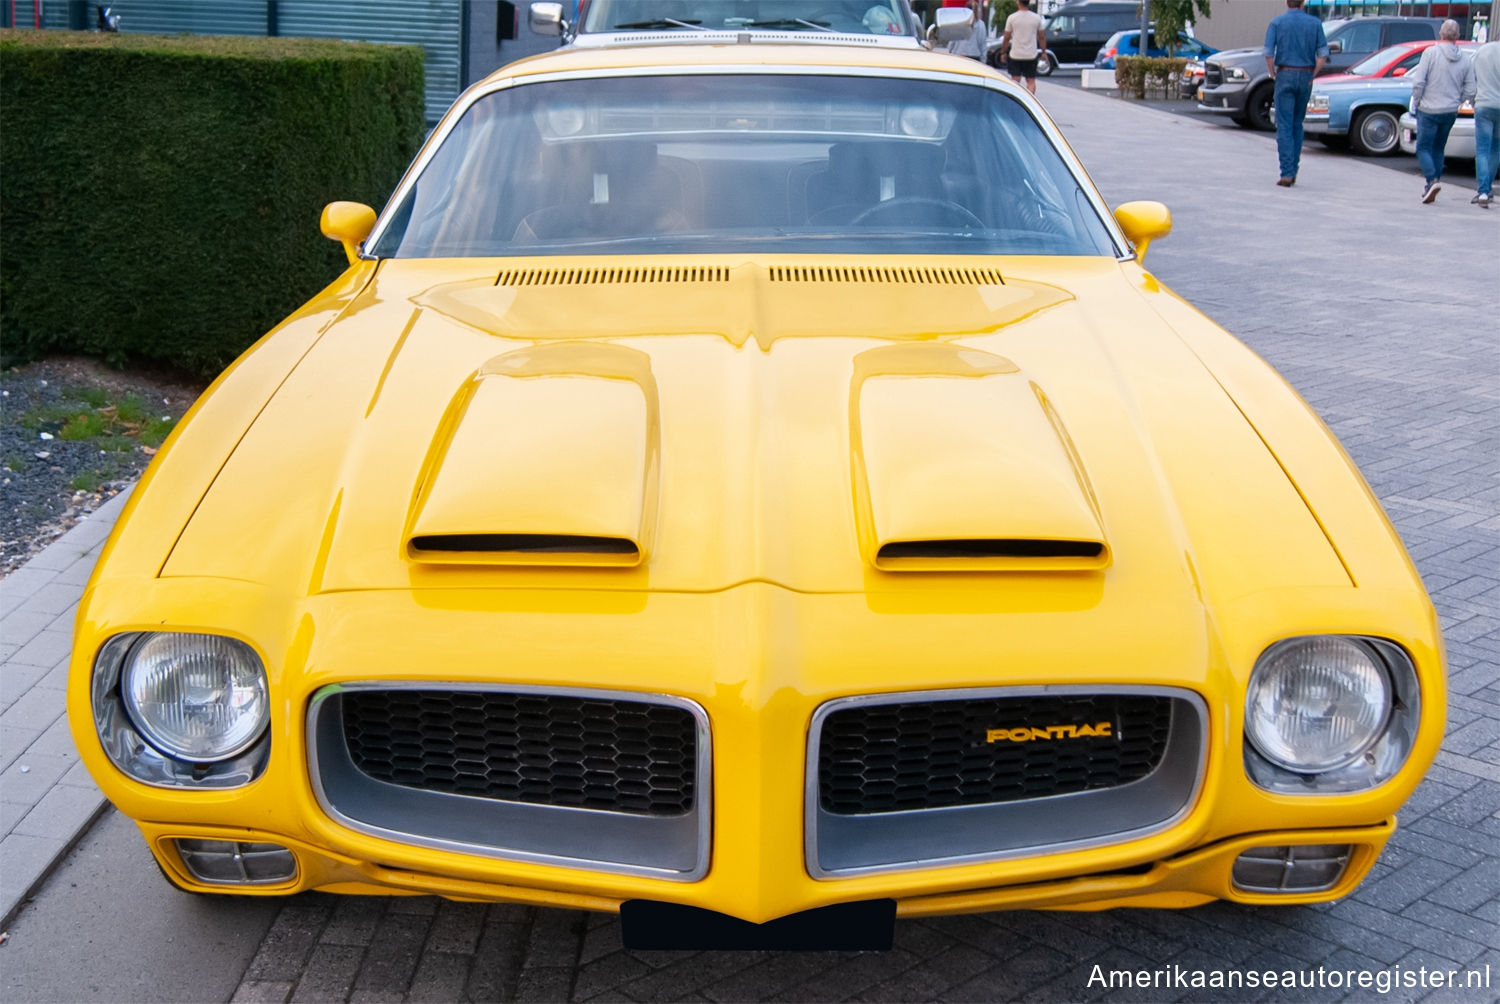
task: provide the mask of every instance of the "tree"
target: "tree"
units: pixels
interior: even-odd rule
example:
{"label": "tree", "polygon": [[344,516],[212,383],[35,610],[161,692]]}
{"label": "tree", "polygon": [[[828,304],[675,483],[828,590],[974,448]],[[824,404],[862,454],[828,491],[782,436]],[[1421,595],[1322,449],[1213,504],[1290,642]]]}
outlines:
{"label": "tree", "polygon": [[[1175,54],[1179,34],[1189,22],[1210,15],[1210,0],[1150,0],[1151,17],[1155,24],[1155,40],[1171,54]],[[1149,52],[1148,45],[1141,45],[1140,50],[1142,56]]]}

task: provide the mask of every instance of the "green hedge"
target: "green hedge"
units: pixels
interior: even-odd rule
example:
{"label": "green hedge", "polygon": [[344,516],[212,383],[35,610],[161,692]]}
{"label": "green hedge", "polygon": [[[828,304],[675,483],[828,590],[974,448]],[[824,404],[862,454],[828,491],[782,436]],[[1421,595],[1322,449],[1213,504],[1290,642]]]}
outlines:
{"label": "green hedge", "polygon": [[1121,56],[1116,59],[1116,84],[1123,97],[1144,98],[1148,90],[1161,93],[1163,97],[1176,97],[1177,81],[1188,59],[1175,57],[1155,57]]}
{"label": "green hedge", "polygon": [[0,347],[8,363],[58,352],[88,354],[117,364],[147,359],[205,374],[215,372],[339,273],[346,264],[341,248],[318,233],[319,212],[329,200],[348,199],[381,205],[424,137],[423,72],[421,49],[306,39],[138,35],[6,30],[0,41]]}

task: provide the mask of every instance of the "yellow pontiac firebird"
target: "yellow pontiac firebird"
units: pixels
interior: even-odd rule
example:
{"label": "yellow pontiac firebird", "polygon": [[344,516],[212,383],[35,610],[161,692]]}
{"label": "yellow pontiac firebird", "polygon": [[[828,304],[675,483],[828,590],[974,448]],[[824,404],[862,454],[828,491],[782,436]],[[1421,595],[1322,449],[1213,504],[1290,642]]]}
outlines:
{"label": "yellow pontiac firebird", "polygon": [[1159,203],[1107,207],[1038,103],[977,61],[894,46],[769,43],[745,33],[718,44],[572,47],[506,67],[460,97],[382,211],[333,203],[322,228],[348,250],[349,269],[220,376],[155,460],[113,534],[80,606],[68,697],[74,736],[93,777],[139,828],[170,882],[197,892],[431,894],[621,912],[635,945],[747,931],[834,947],[877,946],[899,916],[1020,908],[1186,907],[1214,899],[1294,904],[1344,897],[1369,870],[1441,740],[1445,673],[1437,618],[1402,545],[1355,468],[1316,416],[1264,362],[1145,272],[1140,256],[1171,224]]}

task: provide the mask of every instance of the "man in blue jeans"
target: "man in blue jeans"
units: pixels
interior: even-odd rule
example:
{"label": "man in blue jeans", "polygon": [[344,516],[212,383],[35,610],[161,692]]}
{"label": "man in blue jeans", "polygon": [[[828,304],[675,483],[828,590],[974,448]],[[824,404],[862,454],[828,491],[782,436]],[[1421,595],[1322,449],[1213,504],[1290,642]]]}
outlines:
{"label": "man in blue jeans", "polygon": [[1500,40],[1491,40],[1481,47],[1473,61],[1476,83],[1476,95],[1474,99],[1477,194],[1470,202],[1488,209],[1493,200],[1492,185],[1500,155]]}
{"label": "man in blue jeans", "polygon": [[1271,21],[1267,28],[1264,49],[1268,70],[1274,82],[1274,104],[1280,172],[1277,184],[1289,188],[1296,180],[1303,140],[1303,123],[1314,77],[1326,62],[1329,52],[1321,20],[1303,11],[1303,0],[1286,0],[1288,10]]}
{"label": "man in blue jeans", "polygon": [[1425,50],[1418,64],[1406,77],[1412,82],[1412,107],[1417,119],[1416,156],[1424,177],[1424,186],[1420,201],[1431,205],[1440,190],[1445,164],[1445,147],[1460,106],[1476,96],[1476,81],[1471,52],[1462,52],[1455,43],[1459,36],[1459,25],[1450,19],[1443,22],[1439,31],[1439,42]]}

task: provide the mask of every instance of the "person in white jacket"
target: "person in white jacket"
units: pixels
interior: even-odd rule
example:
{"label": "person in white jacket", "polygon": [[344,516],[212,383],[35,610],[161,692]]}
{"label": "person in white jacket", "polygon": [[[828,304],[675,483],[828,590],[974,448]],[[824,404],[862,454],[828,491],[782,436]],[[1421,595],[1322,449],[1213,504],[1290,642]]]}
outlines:
{"label": "person in white jacket", "polygon": [[1486,42],[1476,54],[1473,63],[1477,89],[1474,97],[1477,194],[1470,202],[1488,209],[1493,200],[1492,185],[1500,156],[1500,39]]}
{"label": "person in white jacket", "polygon": [[1454,44],[1459,37],[1459,25],[1452,19],[1443,22],[1439,30],[1439,42],[1424,51],[1418,65],[1407,77],[1413,83],[1412,106],[1418,121],[1416,155],[1425,180],[1421,202],[1431,204],[1440,190],[1444,166],[1444,150],[1460,104],[1473,99],[1477,90],[1473,62]]}

